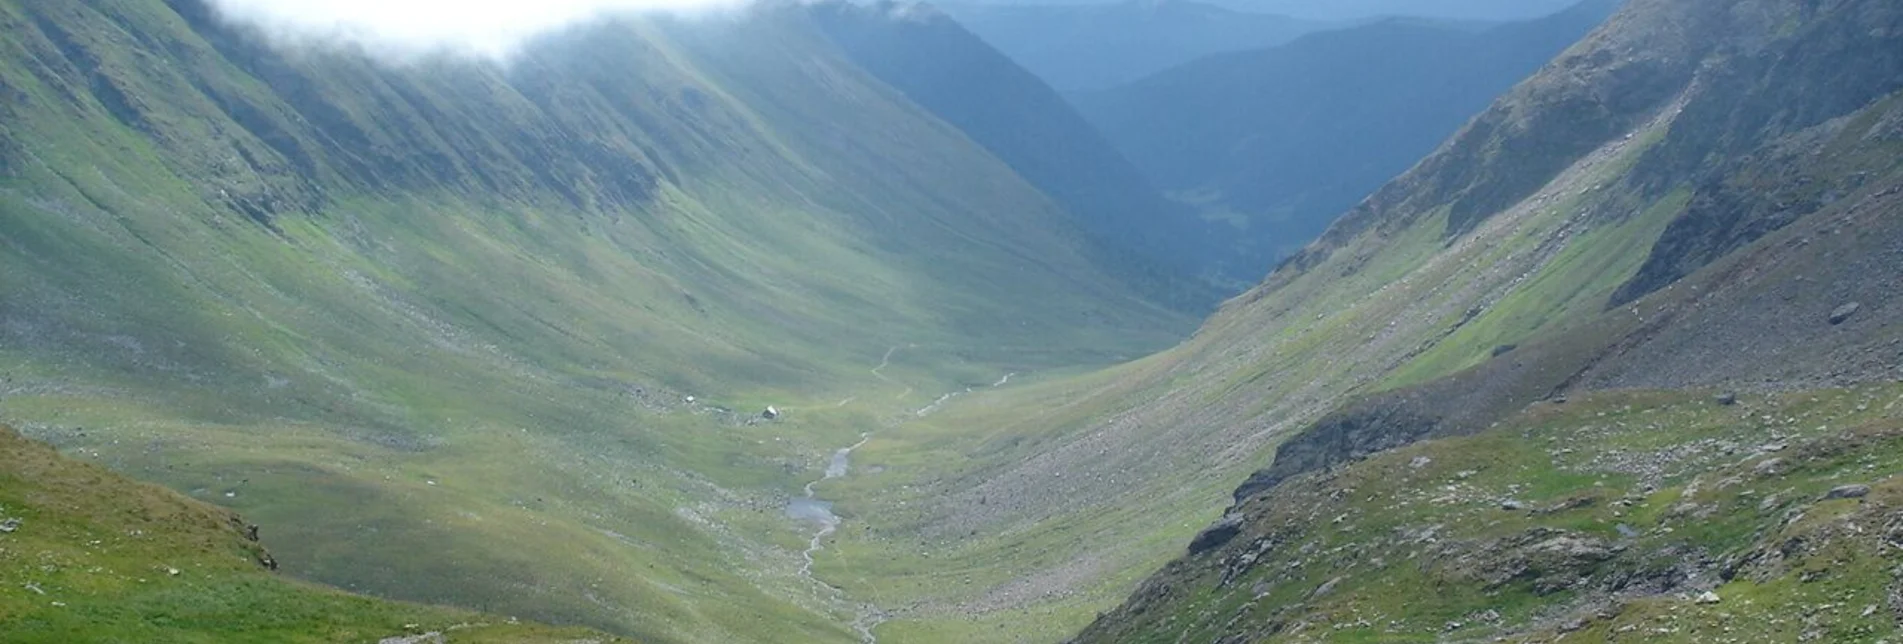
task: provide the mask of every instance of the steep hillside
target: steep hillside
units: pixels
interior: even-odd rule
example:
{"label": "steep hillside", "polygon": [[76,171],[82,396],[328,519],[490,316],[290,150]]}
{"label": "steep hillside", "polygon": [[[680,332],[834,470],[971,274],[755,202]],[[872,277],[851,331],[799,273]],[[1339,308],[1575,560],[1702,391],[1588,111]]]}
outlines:
{"label": "steep hillside", "polygon": [[1053,89],[928,5],[885,2],[869,6],[837,2],[814,5],[815,22],[859,65],[969,136],[1079,218],[1085,227],[1116,252],[1100,263],[1118,268],[1127,280],[1143,286],[1152,297],[1203,314],[1220,299],[1213,289],[1188,278],[1201,268],[1198,254],[1214,241],[1215,228],[1168,200]]}
{"label": "steep hillside", "polygon": [[[7,1],[0,1],[0,393],[0,417],[64,450],[243,512],[270,530],[285,572],[352,590],[595,627],[652,641],[851,641],[855,609],[802,573],[799,561],[811,528],[778,511],[824,468],[824,456],[918,398],[1018,370],[1106,361],[1171,342],[1183,322],[1110,276],[1070,214],[956,129],[855,65],[799,9],[755,9],[717,20],[624,17],[545,36],[508,63],[438,56],[392,65],[349,49],[283,50],[221,20],[197,0]],[[770,403],[787,412],[774,424],[753,420]]]}
{"label": "steep hillside", "polygon": [[[1424,227],[1447,245],[1427,266],[1481,238],[1499,263],[1527,253],[1548,259],[1507,269],[1508,288],[1470,300],[1472,309],[1417,307],[1390,321],[1396,332],[1435,309],[1444,329],[1372,381],[1377,394],[1338,410],[1280,446],[1273,463],[1238,489],[1230,516],[1195,540],[1192,550],[1083,635],[1085,641],[1169,641],[1199,632],[1239,638],[1317,636],[1316,627],[1390,637],[1550,637],[1555,630],[1613,640],[1642,627],[1651,639],[1707,641],[1720,631],[1779,633],[1802,639],[1878,638],[1900,625],[1883,607],[1896,582],[1886,576],[1820,573],[1822,562],[1873,572],[1895,565],[1893,551],[1857,526],[1895,522],[1886,472],[1894,472],[1895,383],[1903,373],[1903,330],[1892,323],[1903,252],[1902,78],[1895,28],[1903,13],[1882,2],[1819,5],[1635,2],[1595,36],[1505,99],[1412,173],[1386,188],[1278,274],[1245,307],[1269,305],[1316,275],[1381,267],[1374,250]],[[1498,233],[1533,222],[1541,211],[1570,213],[1571,229],[1525,237],[1539,245],[1517,248]],[[1455,476],[1430,493],[1406,485],[1395,467],[1420,469],[1449,460]],[[1635,285],[1664,261],[1684,274],[1634,300]],[[1802,608],[1823,597],[1870,608],[1842,616]],[[1437,599],[1403,609],[1394,598],[1429,584]],[[1424,270],[1415,269],[1396,283],[1417,298]],[[1746,607],[1700,608],[1743,594]],[[1676,612],[1672,630],[1655,630],[1661,616]],[[1751,392],[1783,392],[1730,407]],[[1625,161],[1589,171],[1626,148]],[[1381,507],[1379,522],[1351,520]]]}
{"label": "steep hillside", "polygon": [[100,466],[63,457],[46,445],[25,439],[8,427],[0,426],[0,567],[9,581],[0,591],[0,621],[8,643],[134,641],[205,642],[360,642],[444,632],[455,642],[607,642],[618,638],[580,628],[558,629],[472,612],[376,600],[276,576],[276,560],[258,542],[259,530],[231,512],[161,488],[131,481]]}
{"label": "steep hillside", "polygon": [[1136,592],[1128,604],[1093,624],[1077,642],[1274,641],[1480,641],[1689,642],[1882,641],[1903,631],[1897,541],[1903,533],[1903,387],[1891,384],[1743,398],[1737,406],[1720,406],[1707,396],[1676,393],[1598,393],[1526,410],[1479,436],[1417,444],[1288,484],[1240,505],[1229,541],[1173,563]]}
{"label": "steep hillside", "polygon": [[[1259,612],[1225,628],[1243,592],[1214,587],[1224,566],[1273,526],[1256,521],[1259,506],[1305,502],[1325,524],[1341,513],[1273,491],[1423,438],[1460,438],[1506,422],[1543,399],[1595,400],[1602,389],[1661,389],[1658,406],[1703,401],[1729,388],[1748,398],[1778,391],[1817,391],[1819,400],[1897,377],[1903,339],[1891,315],[1899,289],[1898,159],[1895,132],[1902,11],[1872,0],[1809,4],[1645,1],[1631,3],[1600,29],[1495,103],[1434,153],[1353,210],[1252,292],[1231,301],[1182,347],[1108,371],[1043,380],[976,398],[868,444],[861,458],[890,467],[856,482],[844,504],[868,520],[875,539],[846,535],[840,549],[864,558],[839,564],[879,570],[847,585],[857,593],[913,607],[891,632],[975,636],[960,623],[1046,634],[1065,623],[1081,626],[1166,559],[1157,549],[1182,544],[1237,502],[1239,522],[1151,581],[1146,590],[1085,634],[1093,640],[1175,639],[1183,633],[1261,634],[1272,619]],[[1622,294],[1651,266],[1685,245],[1725,250],[1636,301]],[[908,565],[880,540],[904,543],[949,569]],[[1831,420],[1788,431],[1796,440],[1849,426]],[[1846,418],[1883,405],[1858,401],[1819,412]],[[1541,483],[1511,471],[1499,474],[1498,487]],[[1717,558],[1744,541],[1696,543]],[[1541,609],[1570,610],[1569,595],[1534,602]],[[1710,208],[1716,196],[1749,200],[1742,208]],[[1563,422],[1590,424],[1601,407]],[[1514,629],[1544,624],[1521,612]],[[1769,230],[1784,225],[1749,242],[1735,232]],[[1615,444],[1574,451],[1588,459]],[[1702,461],[1681,472],[1717,472]],[[1236,484],[1273,461],[1241,491]],[[1855,457],[1890,458],[1876,447]]]}
{"label": "steep hillside", "polygon": [[1119,87],[1074,97],[1082,112],[1154,181],[1178,199],[1234,229],[1206,258],[1232,279],[1255,281],[1277,261],[1312,241],[1339,214],[1419,160],[1499,96],[1599,24],[1618,4],[1611,0],[1592,0],[1550,17],[1477,31],[1419,21],[1394,20],[1307,36],[1287,46],[1206,58]]}
{"label": "steep hillside", "polygon": [[1113,87],[1207,55],[1278,45],[1310,32],[1330,26],[1326,23],[1301,20],[1262,12],[1256,7],[1227,8],[1185,0],[1148,1],[1140,0],[1105,3],[1061,4],[980,3],[963,2],[933,3],[961,24],[1053,86],[1065,92]]}

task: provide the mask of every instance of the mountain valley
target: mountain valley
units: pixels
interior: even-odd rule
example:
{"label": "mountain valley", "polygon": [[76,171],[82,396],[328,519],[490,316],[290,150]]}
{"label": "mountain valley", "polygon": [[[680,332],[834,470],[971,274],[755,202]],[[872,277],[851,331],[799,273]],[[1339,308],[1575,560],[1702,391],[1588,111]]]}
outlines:
{"label": "mountain valley", "polygon": [[[933,7],[898,3],[756,3],[716,10],[617,13],[535,36],[504,58],[444,51],[394,58],[366,46],[291,40],[200,0],[0,1],[0,424],[0,510],[0,639],[8,641],[673,642],[1894,641],[1903,628],[1903,183],[1903,9],[1883,0],[1627,0],[1474,31],[1392,20],[1306,36],[1278,48],[1198,59],[1130,87],[1196,74],[1210,92],[1267,95],[1291,82],[1197,71],[1269,54],[1317,89],[1275,98],[1348,124],[1421,117],[1406,135],[1371,129],[1366,148],[1302,136],[1313,123],[1211,117],[1261,105],[1182,89],[1160,92],[1182,123],[1106,117],[1105,97],[1067,96]],[[1225,198],[1304,210],[1303,242],[1239,262],[1224,246],[1257,243],[1179,203],[1187,187],[1221,184]],[[1198,144],[1198,167],[1128,142],[1139,135]],[[1309,102],[1328,92],[1371,113]],[[1464,51],[1476,68],[1416,52]]]}

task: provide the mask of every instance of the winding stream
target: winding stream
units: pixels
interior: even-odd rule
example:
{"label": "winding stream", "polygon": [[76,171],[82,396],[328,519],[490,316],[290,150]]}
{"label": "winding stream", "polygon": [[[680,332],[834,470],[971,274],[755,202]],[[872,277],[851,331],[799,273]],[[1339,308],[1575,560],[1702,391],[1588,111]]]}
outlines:
{"label": "winding stream", "polygon": [[[845,476],[849,472],[851,452],[868,442],[872,433],[862,433],[859,441],[850,446],[838,449],[833,452],[821,478],[804,485],[802,496],[789,500],[785,508],[786,515],[792,519],[814,523],[818,527],[804,550],[798,574],[811,582],[828,590],[836,599],[844,601],[843,593],[837,588],[819,580],[812,573],[816,553],[823,549],[823,540],[838,530],[842,520],[832,511],[833,503],[818,498],[815,487],[818,483]],[[872,630],[886,620],[886,613],[873,604],[862,604],[856,607],[858,614],[850,626],[860,635],[863,644],[876,644],[877,639]]]}
{"label": "winding stream", "polygon": [[[825,481],[846,476],[849,471],[851,453],[871,440],[872,432],[864,432],[856,443],[833,451],[821,478],[804,484],[801,496],[788,500],[784,513],[791,519],[813,523],[817,528],[804,551],[798,574],[812,583],[826,589],[838,600],[846,601],[839,589],[816,578],[812,572],[816,554],[824,547],[823,540],[839,530],[841,519],[832,511],[833,503],[817,497],[815,486]],[[851,628],[860,635],[863,644],[876,644],[877,638],[873,630],[888,619],[887,613],[875,605],[868,603],[857,605],[858,615],[851,624]],[[956,396],[974,391],[977,387],[967,387],[964,391],[945,394],[932,403],[913,412],[916,417],[924,417],[938,410],[945,403]],[[879,365],[871,370],[871,374],[883,382],[899,384],[880,372],[889,365],[892,356],[900,347],[894,346],[885,353]],[[1008,373],[989,387],[996,388],[1007,384],[1016,373]],[[898,398],[902,399],[914,390],[908,385]],[[837,405],[842,406],[857,398],[848,398]]]}
{"label": "winding stream", "polygon": [[814,563],[814,554],[823,548],[822,540],[837,531],[841,519],[832,512],[832,503],[818,498],[814,487],[820,482],[845,476],[849,469],[849,458],[852,451],[865,444],[870,438],[870,432],[862,434],[858,443],[834,451],[822,477],[804,485],[802,496],[790,500],[784,510],[788,517],[817,524],[819,528],[809,541],[809,545],[802,553],[803,561],[798,573],[803,577],[812,578],[811,569]]}

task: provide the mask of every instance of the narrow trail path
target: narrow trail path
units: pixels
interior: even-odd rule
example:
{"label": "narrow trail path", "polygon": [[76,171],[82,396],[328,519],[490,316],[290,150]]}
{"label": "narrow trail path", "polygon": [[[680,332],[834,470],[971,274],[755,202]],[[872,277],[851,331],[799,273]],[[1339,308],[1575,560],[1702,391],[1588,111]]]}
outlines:
{"label": "narrow trail path", "polygon": [[[824,589],[837,602],[853,605],[842,590],[815,577],[812,571],[816,556],[824,547],[824,540],[838,531],[842,521],[831,509],[832,503],[818,498],[815,487],[825,481],[846,476],[849,472],[851,453],[869,442],[874,433],[869,431],[861,434],[859,440],[852,445],[834,450],[821,477],[805,484],[802,489],[802,496],[789,502],[786,513],[793,518],[812,522],[818,526],[803,552],[798,575],[817,587]],[[849,625],[860,637],[863,644],[878,644],[874,629],[889,619],[889,614],[875,604],[862,603],[852,606],[858,615]],[[913,417],[922,418],[936,411],[954,397],[974,391],[977,387],[967,387],[963,391],[946,393],[932,403],[913,412]],[[902,384],[881,373],[890,366],[892,355],[902,347],[894,346],[886,351],[878,365],[870,370],[871,375],[883,382],[895,385]],[[1016,373],[1007,373],[989,388],[1003,387]],[[914,391],[913,387],[907,386],[895,399],[903,399]],[[842,407],[858,399],[854,396],[840,401],[835,407]],[[887,428],[894,428],[906,422],[902,418],[891,422]]]}
{"label": "narrow trail path", "polygon": [[[915,416],[921,418],[927,416],[941,408],[946,403],[957,396],[971,393],[978,387],[968,387],[962,391],[946,393],[932,403],[915,411]],[[988,388],[996,388],[1001,387],[1009,382],[1010,378],[1017,374],[1013,373],[1006,373],[1002,378]]]}
{"label": "narrow trail path", "polygon": [[[895,345],[889,348],[882,357],[879,365],[871,369],[870,373],[881,381],[886,383],[898,385],[902,384],[883,374],[882,371],[890,365],[890,359],[900,347]],[[896,396],[894,400],[902,400],[914,392],[914,388],[906,384],[904,390]],[[908,347],[916,347],[916,345],[908,345]]]}

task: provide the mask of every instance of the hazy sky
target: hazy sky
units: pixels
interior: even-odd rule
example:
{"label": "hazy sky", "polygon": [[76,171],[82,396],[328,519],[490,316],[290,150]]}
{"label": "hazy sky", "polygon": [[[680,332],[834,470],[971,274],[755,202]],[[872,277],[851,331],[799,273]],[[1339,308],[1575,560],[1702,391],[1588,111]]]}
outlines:
{"label": "hazy sky", "polygon": [[734,5],[739,0],[209,0],[230,20],[262,27],[272,35],[303,42],[350,41],[385,53],[412,54],[448,49],[498,56],[505,55],[528,37],[610,12],[647,10],[700,11]]}

